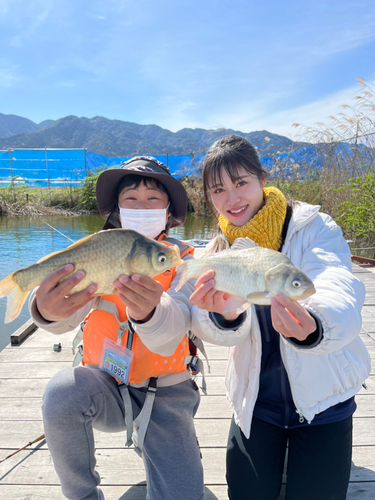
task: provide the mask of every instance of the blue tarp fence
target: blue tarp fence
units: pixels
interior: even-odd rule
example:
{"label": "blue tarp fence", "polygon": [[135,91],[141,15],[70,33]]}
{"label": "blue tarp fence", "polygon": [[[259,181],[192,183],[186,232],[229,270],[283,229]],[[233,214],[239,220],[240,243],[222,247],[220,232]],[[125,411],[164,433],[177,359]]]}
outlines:
{"label": "blue tarp fence", "polygon": [[[15,185],[24,184],[28,186],[46,186],[79,185],[87,175],[99,168],[119,166],[130,157],[117,158],[99,155],[84,149],[11,149],[7,150],[0,150],[0,187],[6,187],[10,185],[12,180]],[[262,157],[261,161],[264,168],[272,175],[284,174],[302,179],[311,173],[319,169],[324,163],[324,156],[317,146],[307,146],[291,152],[270,157]],[[171,173],[174,177],[191,176],[197,174],[198,166],[202,164],[204,155],[196,155],[194,159],[189,155],[182,155],[174,156],[156,156],[156,158],[168,166]],[[347,160],[353,162],[353,152],[351,147],[346,144],[339,145],[334,153],[342,164]],[[366,164],[373,164],[373,158],[369,158]],[[359,163],[364,161],[363,151]]]}
{"label": "blue tarp fence", "polygon": [[[99,168],[119,166],[130,157],[117,158],[104,156],[82,149],[45,149],[13,150],[0,150],[0,187],[5,187],[10,185],[13,177],[13,183],[17,185],[24,184],[31,186],[43,186],[79,185],[89,173]],[[171,174],[176,178],[194,174],[197,168],[195,163],[190,155],[168,156],[156,156],[157,159],[168,165]],[[194,158],[198,163],[204,155],[198,155]]]}

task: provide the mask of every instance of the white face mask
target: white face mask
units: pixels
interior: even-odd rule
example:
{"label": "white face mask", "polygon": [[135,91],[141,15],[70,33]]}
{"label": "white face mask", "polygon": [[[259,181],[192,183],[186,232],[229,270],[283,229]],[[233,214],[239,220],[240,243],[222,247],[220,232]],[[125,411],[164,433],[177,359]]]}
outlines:
{"label": "white face mask", "polygon": [[153,238],[157,236],[165,229],[166,225],[167,211],[168,207],[161,209],[126,209],[119,207],[121,225],[123,229],[131,229],[151,238]]}

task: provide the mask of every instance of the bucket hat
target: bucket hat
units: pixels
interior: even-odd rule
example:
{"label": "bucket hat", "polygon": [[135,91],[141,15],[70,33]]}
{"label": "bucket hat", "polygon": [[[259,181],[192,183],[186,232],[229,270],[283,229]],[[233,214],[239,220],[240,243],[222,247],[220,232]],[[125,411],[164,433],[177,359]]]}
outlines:
{"label": "bucket hat", "polygon": [[173,206],[173,210],[171,227],[175,227],[183,224],[185,220],[187,209],[187,195],[185,189],[180,182],[171,175],[167,166],[153,157],[145,156],[138,156],[130,159],[123,163],[120,168],[106,170],[99,175],[96,186],[96,195],[99,211],[101,216],[106,219],[117,210],[117,192],[119,184],[126,175],[140,175],[158,180],[165,187]]}

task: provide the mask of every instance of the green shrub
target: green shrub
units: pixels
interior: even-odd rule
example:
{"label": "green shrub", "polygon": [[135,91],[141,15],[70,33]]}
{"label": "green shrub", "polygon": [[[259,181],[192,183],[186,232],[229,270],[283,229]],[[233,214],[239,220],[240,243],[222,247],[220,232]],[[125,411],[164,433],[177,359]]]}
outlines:
{"label": "green shrub", "polygon": [[101,173],[109,168],[105,165],[101,165],[101,167],[99,167],[94,170],[84,179],[83,184],[80,189],[80,208],[87,210],[92,211],[98,212],[98,208],[96,198],[96,183],[100,174]]}
{"label": "green shrub", "polygon": [[335,192],[345,192],[345,196],[346,200],[339,204],[337,208],[339,215],[336,220],[343,229],[347,237],[354,238],[366,238],[372,241],[375,237],[375,169],[373,166],[368,174],[350,179],[346,185],[335,190]]}

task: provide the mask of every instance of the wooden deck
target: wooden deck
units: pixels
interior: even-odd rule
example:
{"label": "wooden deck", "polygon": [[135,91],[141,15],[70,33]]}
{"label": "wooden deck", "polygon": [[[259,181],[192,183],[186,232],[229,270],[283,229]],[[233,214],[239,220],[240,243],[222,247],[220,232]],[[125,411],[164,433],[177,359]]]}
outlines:
{"label": "wooden deck", "polygon": [[[43,433],[41,410],[41,400],[45,385],[54,373],[72,364],[71,333],[56,337],[40,329],[30,335],[18,346],[9,346],[0,353],[0,460],[39,436]],[[195,420],[197,435],[202,451],[206,490],[205,500],[227,500],[225,480],[225,459],[226,439],[231,416],[230,408],[225,396],[224,379],[227,349],[213,346],[206,346],[211,363],[211,375],[207,376],[209,396],[202,396],[201,405]],[[56,474],[44,439],[0,464],[0,500],[63,500]],[[142,500],[146,499],[145,474],[142,461],[131,449],[124,449],[125,435],[96,432],[97,466],[101,476],[102,488],[107,500]],[[358,406],[354,420],[353,463],[348,496],[349,500],[371,500],[375,498],[375,363],[367,383],[367,390],[362,389],[356,398]],[[375,274],[355,265],[355,272],[366,286],[367,292],[365,305],[363,309],[363,326],[361,335],[373,359],[375,358]],[[53,345],[60,341],[62,345],[61,352],[53,352]]]}

